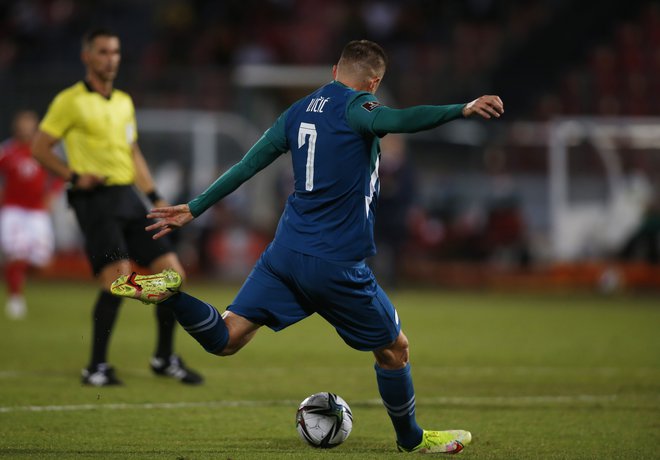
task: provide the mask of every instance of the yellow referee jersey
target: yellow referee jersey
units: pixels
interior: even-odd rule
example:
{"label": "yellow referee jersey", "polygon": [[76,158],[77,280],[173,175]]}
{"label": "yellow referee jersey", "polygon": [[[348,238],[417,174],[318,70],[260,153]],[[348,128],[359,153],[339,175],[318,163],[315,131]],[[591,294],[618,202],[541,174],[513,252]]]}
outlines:
{"label": "yellow referee jersey", "polygon": [[135,166],[132,155],[131,144],[136,141],[137,135],[134,106],[131,97],[126,93],[116,89],[112,91],[111,96],[107,98],[89,88],[85,82],[80,82],[61,91],[54,99],[40,125],[40,129],[54,137],[63,139],[69,165],[76,173],[91,173],[106,177],[106,185],[131,185],[135,179]]}

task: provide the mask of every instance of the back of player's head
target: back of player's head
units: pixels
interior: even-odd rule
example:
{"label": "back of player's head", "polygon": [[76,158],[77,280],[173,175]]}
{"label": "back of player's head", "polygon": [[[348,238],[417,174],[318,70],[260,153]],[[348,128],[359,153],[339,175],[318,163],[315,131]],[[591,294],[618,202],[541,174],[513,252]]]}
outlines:
{"label": "back of player's head", "polygon": [[352,73],[353,75],[362,77],[365,79],[376,77],[382,78],[386,68],[388,59],[382,47],[376,43],[368,40],[355,40],[350,42],[345,46],[339,59],[338,66],[344,70]]}
{"label": "back of player's head", "polygon": [[97,37],[119,37],[114,31],[109,28],[105,27],[94,27],[85,32],[82,38],[82,49],[88,49],[92,44]]}

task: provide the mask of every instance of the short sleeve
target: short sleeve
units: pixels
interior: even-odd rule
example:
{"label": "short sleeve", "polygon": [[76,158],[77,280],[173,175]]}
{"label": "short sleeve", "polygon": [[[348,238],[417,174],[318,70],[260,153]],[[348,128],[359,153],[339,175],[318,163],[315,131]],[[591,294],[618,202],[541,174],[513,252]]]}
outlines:
{"label": "short sleeve", "polygon": [[353,100],[348,102],[346,114],[348,124],[357,132],[363,135],[379,135],[373,129],[373,121],[377,112],[381,105],[373,94],[365,92],[361,92],[356,95]]}
{"label": "short sleeve", "polygon": [[128,143],[131,144],[137,142],[138,138],[137,122],[136,121],[135,108],[133,104],[132,97],[131,99],[129,95],[129,101],[131,108],[131,116],[129,121],[126,127],[126,135]]}
{"label": "short sleeve", "polygon": [[286,135],[286,121],[288,110],[279,116],[275,123],[263,134],[275,147],[278,151],[283,153],[289,150],[289,147]]}
{"label": "short sleeve", "polygon": [[71,115],[73,112],[67,103],[67,99],[63,93],[59,93],[54,99],[50,105],[46,114],[40,124],[40,129],[56,138],[62,138],[67,131],[72,126],[73,122]]}

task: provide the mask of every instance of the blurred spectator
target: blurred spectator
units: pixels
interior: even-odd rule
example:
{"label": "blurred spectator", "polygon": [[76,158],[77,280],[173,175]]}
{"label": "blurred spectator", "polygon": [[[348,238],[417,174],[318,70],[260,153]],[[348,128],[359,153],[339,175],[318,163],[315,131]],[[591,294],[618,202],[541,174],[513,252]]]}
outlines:
{"label": "blurred spectator", "polygon": [[215,277],[220,277],[229,281],[239,281],[247,275],[269,242],[268,237],[263,235],[247,222],[237,209],[237,203],[230,198],[209,209],[209,217],[205,219],[199,235],[198,253],[200,269],[201,272],[211,274]]}
{"label": "blurred spectator", "polygon": [[[236,63],[260,63],[316,65],[330,63],[339,51],[336,44],[348,39],[365,38],[378,40],[392,47],[393,62],[387,85],[398,100],[411,91],[408,74],[418,75],[415,86],[425,98],[460,100],[463,95],[484,90],[484,78],[498,66],[504,53],[526,40],[538,25],[556,12],[542,0],[521,3],[474,0],[468,3],[411,0],[404,5],[392,0],[343,0],[328,2],[318,0],[237,2],[219,2],[212,0],[189,2],[180,0],[131,2],[85,2],[81,0],[18,0],[0,7],[0,70],[11,69],[10,80],[46,68],[54,82],[39,82],[45,95],[74,79],[78,69],[78,38],[88,23],[109,26],[133,44],[125,50],[127,78],[121,85],[152,105],[221,108],[217,105],[232,103],[227,94],[215,98],[216,106],[209,107],[204,91],[198,91],[197,80],[221,68],[229,71]],[[178,72],[188,78],[174,77]],[[232,88],[222,88],[230,94]],[[443,85],[436,84],[441,77]]]}
{"label": "blurred spectator", "polygon": [[639,226],[624,245],[619,255],[621,260],[639,260],[656,265],[660,263],[660,200],[657,199],[649,205]]}
{"label": "blurred spectator", "polygon": [[658,86],[657,70],[653,66],[660,67],[660,26],[660,6],[655,2],[640,2],[639,14],[631,19],[616,19],[608,37],[593,44],[593,38],[585,41],[584,54],[588,57],[585,63],[580,63],[570,68],[564,69],[559,76],[560,83],[555,91],[559,94],[560,104],[553,104],[552,92],[539,99],[535,114],[541,119],[547,119],[557,115],[583,115],[596,114],[606,116],[642,116],[658,114],[658,102],[657,89],[651,85]]}
{"label": "blurred spectator", "polygon": [[618,258],[623,261],[641,261],[655,265],[660,264],[660,193],[655,185],[655,175],[649,174],[647,161],[642,157],[638,157],[630,175],[636,188],[638,201],[644,211],[640,222],[625,242],[618,254]]}
{"label": "blurred spectator", "polygon": [[512,175],[507,172],[506,157],[505,152],[497,148],[491,148],[486,151],[484,159],[486,168],[490,181],[486,203],[486,220],[483,235],[483,242],[485,253],[490,262],[502,266],[528,267],[530,263],[530,252],[528,246],[525,223],[521,207],[521,200]]}
{"label": "blurred spectator", "polygon": [[378,205],[379,212],[375,224],[375,236],[378,253],[374,258],[373,263],[374,270],[382,284],[395,285],[401,276],[402,271],[402,253],[406,245],[409,233],[408,228],[410,212],[416,197],[414,168],[409,161],[406,150],[405,138],[399,134],[389,134],[381,140],[381,155],[379,169],[380,191]]}

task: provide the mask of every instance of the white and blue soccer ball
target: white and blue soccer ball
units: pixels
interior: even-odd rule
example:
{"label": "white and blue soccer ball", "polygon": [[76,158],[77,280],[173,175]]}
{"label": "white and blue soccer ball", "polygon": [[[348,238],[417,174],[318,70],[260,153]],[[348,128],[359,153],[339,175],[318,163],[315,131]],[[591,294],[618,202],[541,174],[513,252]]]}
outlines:
{"label": "white and blue soccer ball", "polygon": [[296,416],[296,427],[300,437],[310,445],[316,448],[333,448],[344,442],[351,433],[353,422],[352,412],[346,401],[336,394],[326,392],[314,393],[302,401],[299,406]]}

